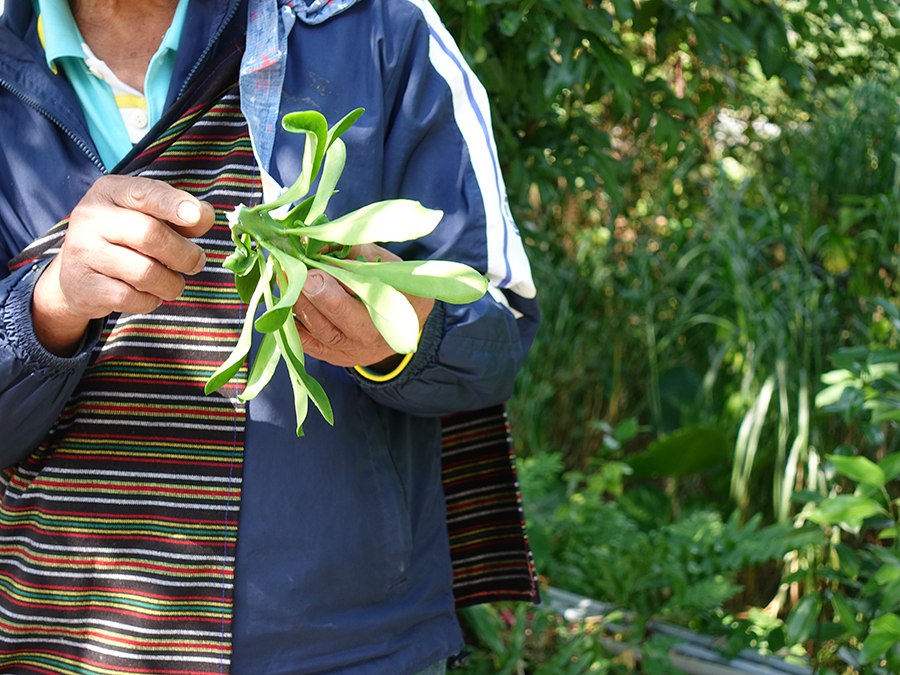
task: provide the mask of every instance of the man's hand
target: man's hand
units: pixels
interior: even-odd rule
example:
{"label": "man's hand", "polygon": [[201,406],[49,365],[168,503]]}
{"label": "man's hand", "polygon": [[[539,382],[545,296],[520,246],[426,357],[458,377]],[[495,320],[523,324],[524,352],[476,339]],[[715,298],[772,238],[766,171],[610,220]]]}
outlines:
{"label": "man's hand", "polygon": [[32,301],[32,312],[36,336],[50,352],[65,356],[74,352],[91,319],[104,317],[113,312],[146,313],[180,296],[184,288],[184,274],[193,275],[202,270],[206,259],[203,250],[188,239],[205,234],[214,224],[214,211],[211,205],[165,183],[149,179],[120,176],[106,176],[98,179],[72,212],[65,240],[60,252],[38,280]]}
{"label": "man's hand", "polygon": [[[303,291],[294,309],[304,353],[314,358],[342,367],[369,366],[380,372],[389,373],[403,359],[387,343],[375,327],[364,304],[352,295],[333,277],[319,270],[310,269]],[[355,259],[362,255],[367,261],[400,261],[399,257],[379,246],[369,244],[352,248],[348,259]],[[407,295],[418,317],[421,329],[433,307],[435,300]]]}

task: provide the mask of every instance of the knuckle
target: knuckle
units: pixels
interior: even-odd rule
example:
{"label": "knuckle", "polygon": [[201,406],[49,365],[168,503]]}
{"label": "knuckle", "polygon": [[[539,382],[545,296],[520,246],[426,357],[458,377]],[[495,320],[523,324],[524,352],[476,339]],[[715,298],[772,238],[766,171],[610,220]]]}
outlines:
{"label": "knuckle", "polygon": [[335,327],[329,327],[321,332],[317,337],[323,345],[335,349],[341,348],[347,341],[345,334]]}

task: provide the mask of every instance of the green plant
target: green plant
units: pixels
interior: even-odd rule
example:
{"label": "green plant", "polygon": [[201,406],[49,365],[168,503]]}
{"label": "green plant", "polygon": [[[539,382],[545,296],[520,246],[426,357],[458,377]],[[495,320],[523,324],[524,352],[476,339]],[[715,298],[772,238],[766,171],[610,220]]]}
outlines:
{"label": "green plant", "polygon": [[900,475],[900,453],[896,452],[897,425],[900,420],[900,352],[885,345],[894,339],[900,326],[900,314],[892,304],[878,298],[870,303],[881,308],[891,329],[872,345],[840,349],[831,356],[835,368],[821,377],[827,386],[815,398],[818,407],[835,418],[835,428],[844,430],[847,443],[838,446],[822,468],[824,491],[799,491],[793,498],[804,506],[797,517],[799,522],[819,524],[828,542],[805,555],[810,565],[785,578],[785,584],[802,583],[805,593],[787,619],[788,640],[794,643],[807,643],[819,666],[836,668],[846,662],[863,674],[900,670],[900,501],[896,478]]}
{"label": "green plant", "polygon": [[[473,302],[487,291],[487,280],[473,269],[459,263],[438,260],[389,262],[346,259],[353,245],[390,241],[404,241],[426,235],[436,227],[443,214],[408,199],[387,200],[371,204],[330,221],[324,213],[346,163],[346,149],[340,137],[364,111],[356,109],[329,129],[323,115],[314,111],[289,113],[281,121],[287,131],[306,134],[303,168],[295,183],[275,200],[252,208],[238,206],[228,219],[236,249],[223,264],[235,274],[235,283],[242,301],[250,305],[235,350],[208,380],[205,388],[207,395],[224,385],[240,369],[250,350],[253,328],[265,334],[239,400],[246,401],[255,397],[269,381],[282,357],[290,373],[297,423],[297,434],[301,436],[310,398],[328,422],[333,424],[333,413],[324,389],[305,370],[303,349],[292,313],[311,267],[326,271],[349,289],[365,306],[375,326],[397,353],[406,354],[416,351],[420,321],[404,293],[456,303]],[[280,218],[273,215],[276,209],[298,203]],[[321,168],[322,175],[314,195],[307,196]],[[263,302],[267,310],[255,319],[256,310]]]}

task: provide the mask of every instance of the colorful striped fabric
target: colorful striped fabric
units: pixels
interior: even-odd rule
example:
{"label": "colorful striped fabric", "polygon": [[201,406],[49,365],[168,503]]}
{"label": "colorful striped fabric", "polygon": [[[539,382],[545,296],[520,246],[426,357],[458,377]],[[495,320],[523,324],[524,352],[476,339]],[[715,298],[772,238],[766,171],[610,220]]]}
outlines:
{"label": "colorful striped fabric", "polygon": [[[239,511],[245,409],[235,396],[246,380],[246,367],[214,396],[204,396],[203,385],[237,340],[244,309],[221,261],[234,249],[223,214],[237,204],[259,201],[261,190],[231,68],[220,66],[201,91],[191,91],[159,124],[166,131],[137,154],[121,172],[164,180],[215,205],[217,225],[200,241],[209,261],[202,273],[188,279],[183,296],[148,315],[113,315],[107,322],[83,379],[47,439],[33,455],[3,474],[0,508],[0,672],[61,674],[166,673],[181,675],[228,672],[235,546]],[[458,414],[443,420],[443,468],[456,597],[459,606],[498,600],[538,600],[504,408]],[[15,258],[13,269],[56,254],[65,235],[66,220]]]}
{"label": "colorful striped fabric", "polygon": [[[228,672],[231,646],[232,590],[242,468],[245,409],[235,398],[246,377],[246,368],[216,395],[204,396],[203,385],[237,341],[243,309],[230,273],[219,264],[233,248],[224,213],[238,204],[260,200],[261,191],[235,85],[222,96],[220,88],[186,108],[180,119],[133,161],[126,173],[164,180],[215,206],[217,223],[201,241],[210,262],[200,274],[189,278],[183,296],[148,315],[113,315],[106,324],[83,378],[49,436],[35,453],[5,474],[0,524],[0,672],[78,674],[167,673],[186,675]],[[53,254],[64,234],[64,226],[19,257],[21,261]]]}
{"label": "colorful striped fabric", "polygon": [[540,601],[530,550],[527,541],[522,503],[515,471],[515,458],[504,406],[500,406],[458,414],[442,419],[442,476],[447,507],[447,521],[453,567],[454,591],[458,607],[503,600]]}

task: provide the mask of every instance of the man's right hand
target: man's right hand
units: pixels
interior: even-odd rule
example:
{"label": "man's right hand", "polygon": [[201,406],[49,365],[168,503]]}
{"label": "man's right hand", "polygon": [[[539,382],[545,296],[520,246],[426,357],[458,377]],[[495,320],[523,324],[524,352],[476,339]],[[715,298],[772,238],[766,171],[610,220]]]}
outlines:
{"label": "man's right hand", "polygon": [[174,300],[182,294],[185,284],[183,276],[196,274],[202,270],[206,259],[203,250],[188,238],[200,237],[213,226],[214,211],[211,205],[161,181],[123,176],[105,176],[97,180],[71,213],[65,241],[60,252],[40,277],[34,291],[32,307],[35,334],[49,352],[67,357],[74,353],[91,319],[104,317],[113,312],[148,313],[165,301]]}

